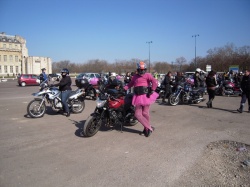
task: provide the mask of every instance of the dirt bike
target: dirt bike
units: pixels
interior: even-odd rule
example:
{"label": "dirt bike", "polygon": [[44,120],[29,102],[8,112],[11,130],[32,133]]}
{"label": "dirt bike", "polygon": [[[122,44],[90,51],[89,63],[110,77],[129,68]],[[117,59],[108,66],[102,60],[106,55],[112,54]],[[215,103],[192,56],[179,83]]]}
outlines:
{"label": "dirt bike", "polygon": [[[30,101],[30,102],[27,107],[27,112],[30,117],[35,118],[43,117],[45,113],[46,109],[46,104],[45,100],[51,106],[52,110],[57,112],[59,111],[63,111],[63,106],[61,100],[61,91],[56,87],[50,87],[47,82],[43,82],[40,86],[41,88],[39,92],[31,94],[36,97],[34,100]],[[67,101],[70,110],[74,113],[80,113],[84,110],[85,106],[85,103],[81,96],[84,94],[84,90],[78,89],[76,90],[71,92],[71,93]],[[42,98],[37,98],[37,97],[41,97]]]}
{"label": "dirt bike", "polygon": [[103,125],[104,127],[111,128],[120,127],[120,128],[122,132],[123,125],[127,125],[132,126],[136,125],[138,122],[134,115],[135,110],[133,106],[130,102],[126,101],[128,100],[132,101],[132,95],[130,94],[125,97],[124,98],[125,92],[121,92],[115,89],[108,89],[106,93],[100,90],[100,92],[99,96],[96,101],[96,107],[94,111],[87,119],[85,123],[83,128],[82,135],[86,137],[91,137],[95,135]]}

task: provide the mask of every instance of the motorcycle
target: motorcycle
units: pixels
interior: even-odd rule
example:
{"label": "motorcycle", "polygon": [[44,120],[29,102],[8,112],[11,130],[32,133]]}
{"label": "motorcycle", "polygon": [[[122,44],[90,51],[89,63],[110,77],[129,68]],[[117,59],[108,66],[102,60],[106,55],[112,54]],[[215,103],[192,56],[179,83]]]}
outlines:
{"label": "motorcycle", "polygon": [[239,97],[242,93],[242,91],[239,85],[237,85],[232,81],[224,81],[223,85],[224,87],[224,91],[225,95],[239,95]]}
{"label": "motorcycle", "polygon": [[223,84],[219,84],[221,85],[217,85],[215,88],[215,95],[217,95],[224,96],[225,94],[225,86],[224,88]]}
{"label": "motorcycle", "polygon": [[102,92],[104,91],[100,90],[100,94],[97,100],[96,101],[96,107],[94,111],[87,119],[85,123],[83,128],[82,135],[86,137],[91,137],[95,135],[103,125],[104,127],[111,128],[120,127],[122,132],[123,125],[127,125],[132,126],[136,125],[138,122],[134,115],[135,111],[134,106],[129,102],[126,100],[130,100],[132,103],[132,94],[129,94],[124,98],[125,93],[119,91],[115,89],[108,89],[107,92]]}
{"label": "motorcycle", "polygon": [[169,97],[168,101],[170,105],[175,106],[181,102],[184,104],[193,103],[197,104],[203,101],[205,101],[204,97],[203,99],[203,94],[205,90],[204,88],[191,88],[193,87],[189,84],[186,84],[182,85],[178,85],[176,91],[172,94]]}
{"label": "motorcycle", "polygon": [[165,93],[165,86],[159,82],[158,81],[158,85],[155,91],[159,94],[158,98],[156,99],[160,99],[164,97]]}
{"label": "motorcycle", "polygon": [[[30,117],[35,118],[39,118],[44,116],[46,109],[46,104],[45,100],[52,108],[52,110],[57,112],[59,111],[63,111],[63,107],[61,99],[61,91],[56,87],[51,87],[45,82],[44,82],[40,84],[41,88],[39,92],[31,94],[36,97],[34,100],[30,101],[30,102],[27,107],[27,112]],[[84,110],[85,106],[85,103],[81,96],[84,94],[84,90],[78,89],[76,90],[71,92],[71,93],[67,101],[70,110],[74,113],[80,113]],[[41,97],[42,98],[37,98],[37,97]]]}

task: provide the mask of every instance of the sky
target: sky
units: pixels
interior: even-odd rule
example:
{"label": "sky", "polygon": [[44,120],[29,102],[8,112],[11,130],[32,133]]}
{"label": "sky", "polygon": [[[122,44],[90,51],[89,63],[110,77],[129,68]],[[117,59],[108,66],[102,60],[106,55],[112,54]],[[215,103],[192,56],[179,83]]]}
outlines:
{"label": "sky", "polygon": [[[233,44],[237,47],[250,46],[250,0],[0,0],[0,32],[4,32],[8,35],[18,35],[26,39],[29,56],[35,56],[50,57],[53,62],[68,60],[75,63],[84,63],[93,59],[105,60],[111,63],[118,61],[135,59],[148,60],[150,55],[150,62],[175,62],[177,58],[184,57],[188,62],[192,62],[195,57],[205,57],[208,50],[224,46],[228,44]],[[146,43],[152,41],[152,43]]]}

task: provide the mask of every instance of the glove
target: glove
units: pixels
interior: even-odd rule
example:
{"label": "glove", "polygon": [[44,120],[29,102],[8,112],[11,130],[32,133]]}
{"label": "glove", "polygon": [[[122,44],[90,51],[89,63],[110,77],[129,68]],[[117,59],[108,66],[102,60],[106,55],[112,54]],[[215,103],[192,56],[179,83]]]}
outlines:
{"label": "glove", "polygon": [[154,90],[153,90],[149,92],[148,92],[146,96],[148,97],[146,98],[150,98],[150,97],[154,92]]}

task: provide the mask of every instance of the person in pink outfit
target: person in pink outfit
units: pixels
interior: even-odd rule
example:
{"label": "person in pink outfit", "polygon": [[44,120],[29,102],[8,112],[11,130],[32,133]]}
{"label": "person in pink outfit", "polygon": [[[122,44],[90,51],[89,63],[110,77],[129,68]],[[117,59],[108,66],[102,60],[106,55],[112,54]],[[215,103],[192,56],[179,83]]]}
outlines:
{"label": "person in pink outfit", "polygon": [[135,74],[129,84],[124,87],[125,90],[129,89],[134,86],[134,95],[132,101],[132,103],[135,107],[135,116],[140,123],[144,126],[143,134],[147,137],[149,137],[155,128],[150,125],[150,118],[149,113],[150,105],[155,102],[158,97],[158,93],[154,92],[157,87],[158,82],[150,73],[146,73],[147,69],[146,65],[145,63],[141,61],[141,62],[137,63],[137,74]]}

